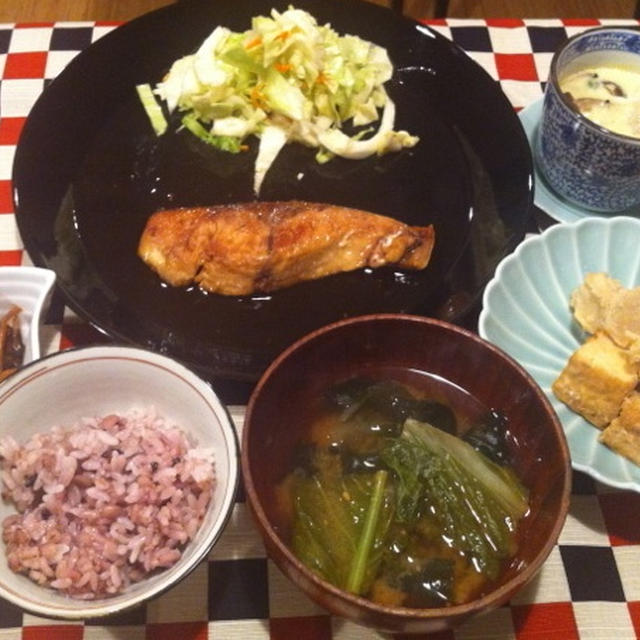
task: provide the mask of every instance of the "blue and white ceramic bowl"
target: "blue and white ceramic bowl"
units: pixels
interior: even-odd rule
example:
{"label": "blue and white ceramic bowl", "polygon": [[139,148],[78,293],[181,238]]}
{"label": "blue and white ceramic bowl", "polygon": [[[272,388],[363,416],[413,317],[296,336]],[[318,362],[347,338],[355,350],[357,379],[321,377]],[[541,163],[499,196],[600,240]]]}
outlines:
{"label": "blue and white ceramic bowl", "polygon": [[611,486],[640,491],[640,467],[612,451],[598,440],[600,431],[557,399],[550,387],[586,336],[572,317],[569,302],[572,291],[580,285],[588,272],[606,272],[628,287],[640,286],[640,219],[623,216],[585,218],[577,222],[554,225],[541,234],[530,237],[500,263],[492,280],[485,290],[479,324],[480,335],[504,350],[531,374],[549,399],[564,428],[570,450],[572,466]]}
{"label": "blue and white ceramic bowl", "polygon": [[640,203],[640,139],[613,132],[593,122],[580,113],[567,95],[560,90],[559,80],[568,68],[576,70],[581,66],[637,66],[640,74],[640,31],[627,28],[602,27],[586,31],[571,38],[554,54],[544,98],[543,113],[534,147],[534,157],[541,174],[551,188],[563,198],[584,208],[605,213],[623,212]]}

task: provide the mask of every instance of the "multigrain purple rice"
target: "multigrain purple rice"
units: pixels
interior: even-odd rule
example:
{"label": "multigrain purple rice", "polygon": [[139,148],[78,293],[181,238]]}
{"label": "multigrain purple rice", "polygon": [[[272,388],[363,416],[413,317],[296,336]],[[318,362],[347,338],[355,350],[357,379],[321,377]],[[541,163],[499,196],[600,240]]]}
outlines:
{"label": "multigrain purple rice", "polygon": [[152,410],[134,411],[126,414],[84,419],[73,427],[54,427],[48,432],[35,435],[21,446],[11,437],[0,440],[0,472],[2,479],[2,497],[14,504],[18,512],[5,518],[1,526],[9,568],[38,582],[75,598],[88,599],[107,597],[120,593],[130,585],[177,563],[185,546],[196,534],[212,497],[215,481],[213,454],[210,450],[193,447],[180,427],[168,424]]}

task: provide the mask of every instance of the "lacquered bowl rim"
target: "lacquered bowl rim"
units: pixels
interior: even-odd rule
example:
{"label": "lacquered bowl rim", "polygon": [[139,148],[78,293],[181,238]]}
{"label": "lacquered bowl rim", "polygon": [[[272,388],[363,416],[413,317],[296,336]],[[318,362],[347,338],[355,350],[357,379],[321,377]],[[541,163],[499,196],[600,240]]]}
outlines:
{"label": "lacquered bowl rim", "polygon": [[[288,566],[307,583],[328,594],[329,599],[345,602],[364,611],[368,614],[393,621],[422,621],[442,619],[464,619],[473,614],[499,606],[535,576],[555,545],[562,529],[569,509],[572,476],[569,452],[563,429],[548,399],[530,374],[506,353],[471,331],[441,320],[408,314],[391,314],[357,316],[332,323],[304,336],[284,350],[269,366],[259,380],[252,393],[246,410],[241,449],[241,469],[245,490],[251,511],[266,542],[278,551],[270,556],[283,571]],[[296,557],[272,527],[260,500],[253,482],[249,454],[249,440],[252,418],[263,389],[271,378],[296,352],[327,334],[352,325],[389,321],[394,322],[430,325],[446,332],[456,333],[484,349],[495,353],[524,378],[547,414],[560,447],[563,471],[563,484],[557,511],[557,516],[547,540],[537,555],[529,564],[510,579],[486,595],[464,604],[441,608],[407,608],[379,605],[365,598],[345,592],[317,576]]]}

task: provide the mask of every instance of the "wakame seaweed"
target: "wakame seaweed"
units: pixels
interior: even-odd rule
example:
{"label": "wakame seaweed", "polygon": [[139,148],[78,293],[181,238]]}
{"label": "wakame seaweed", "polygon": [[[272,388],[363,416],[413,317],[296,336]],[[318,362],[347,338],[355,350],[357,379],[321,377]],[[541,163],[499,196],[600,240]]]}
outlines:
{"label": "wakame seaweed", "polygon": [[327,393],[327,399],[334,406],[342,410],[342,420],[349,420],[358,414],[391,426],[387,428],[389,435],[397,435],[402,430],[402,425],[407,418],[413,418],[423,422],[427,422],[449,433],[455,433],[456,427],[455,415],[451,408],[442,403],[417,398],[403,385],[394,381],[374,381],[365,377],[356,377],[334,385]]}
{"label": "wakame seaweed", "polygon": [[404,574],[401,578],[401,587],[405,591],[412,606],[429,607],[438,607],[451,602],[453,593],[454,573],[454,561],[447,559],[435,558],[427,562],[426,566],[417,572]]}
{"label": "wakame seaweed", "polygon": [[[498,464],[504,465],[510,463],[510,456],[507,441],[508,427],[506,418],[494,411],[491,411],[486,414],[485,418],[476,424],[464,434],[463,439],[476,449]],[[428,420],[420,420],[428,422]]]}

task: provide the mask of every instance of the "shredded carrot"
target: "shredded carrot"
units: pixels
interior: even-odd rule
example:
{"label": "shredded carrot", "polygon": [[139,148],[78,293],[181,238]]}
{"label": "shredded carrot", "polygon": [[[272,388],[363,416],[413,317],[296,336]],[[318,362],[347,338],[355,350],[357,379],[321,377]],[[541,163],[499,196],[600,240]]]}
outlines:
{"label": "shredded carrot", "polygon": [[256,36],[256,37],[247,42],[244,46],[246,50],[254,48],[261,45],[262,43],[262,37],[260,36]]}
{"label": "shredded carrot", "polygon": [[274,66],[276,70],[282,73],[284,73],[290,70],[291,70],[292,66],[291,64],[281,63],[276,63]]}
{"label": "shredded carrot", "polygon": [[288,39],[291,34],[291,31],[287,30],[283,30],[279,35],[275,37],[275,40],[284,40]]}
{"label": "shredded carrot", "polygon": [[251,103],[254,108],[258,108],[262,105],[264,96],[261,92],[262,85],[251,88],[250,97]]}
{"label": "shredded carrot", "polygon": [[327,80],[327,78],[323,72],[321,71],[315,81],[318,84],[326,84]]}

